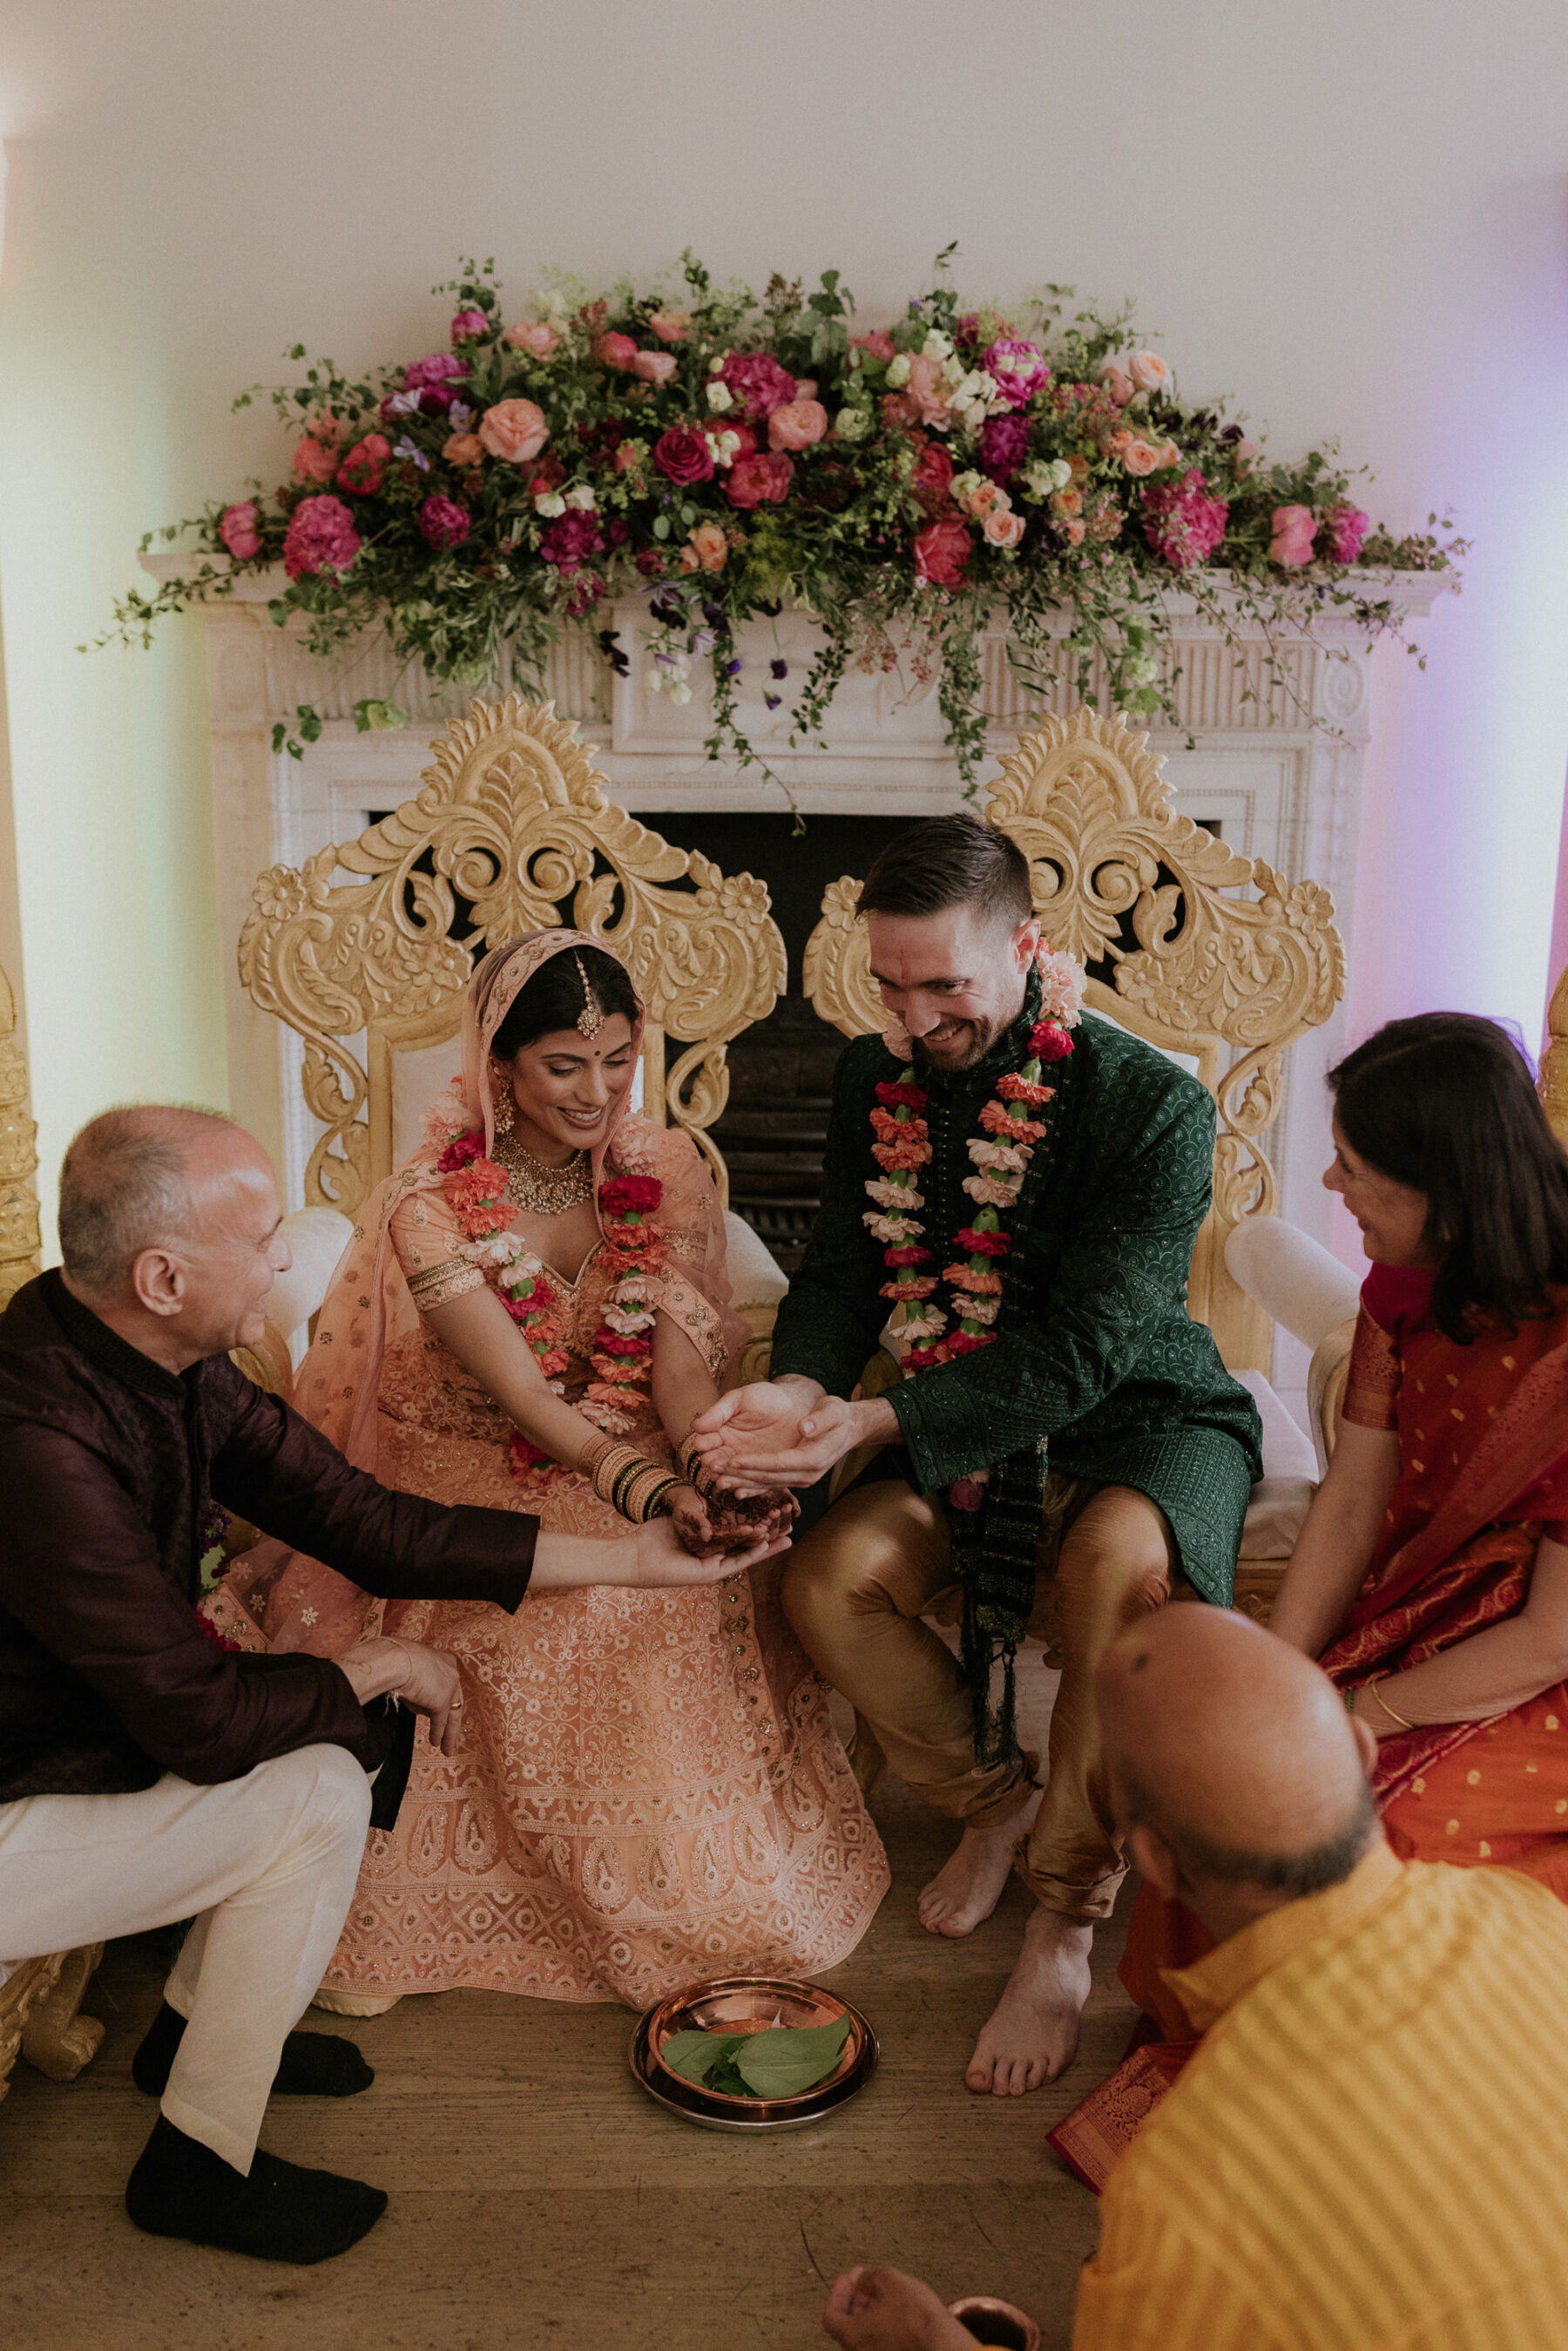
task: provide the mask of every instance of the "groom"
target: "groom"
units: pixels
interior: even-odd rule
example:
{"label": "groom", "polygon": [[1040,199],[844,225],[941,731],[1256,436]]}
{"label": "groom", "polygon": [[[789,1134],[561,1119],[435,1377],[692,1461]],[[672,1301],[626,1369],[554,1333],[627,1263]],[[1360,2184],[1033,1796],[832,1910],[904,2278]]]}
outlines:
{"label": "groom", "polygon": [[[1261,1472],[1257,1414],[1185,1305],[1189,1254],[1210,1201],[1216,1116],[1207,1091],[1145,1043],[1059,999],[1061,958],[1043,967],[1027,860],[1006,834],[964,814],[913,824],[876,859],[857,900],[884,1007],[910,1041],[910,1080],[881,1037],[851,1041],[837,1065],[820,1212],[802,1268],[778,1310],[770,1381],[732,1392],[694,1424],[710,1472],[809,1486],[841,1463],[836,1500],[789,1562],[784,1604],[807,1650],[917,1795],[963,1826],[958,1848],[919,1898],[929,1931],[967,1937],[992,1910],[1014,1865],[1036,1899],[1021,1957],[965,2075],[971,2090],[1015,2095],[1054,2078],[1075,2053],[1095,1922],[1110,1915],[1126,1865],[1106,1789],[1091,1688],[1096,1664],[1120,1630],[1178,1593],[1228,1604],[1250,1484]],[[1012,1651],[1032,1630],[1061,1667],[1044,1792],[1012,1729]],[[898,1292],[918,1262],[916,1315],[922,1367],[881,1395],[852,1401]],[[921,1242],[904,1249],[886,1210],[901,1201],[919,1213]],[[962,1623],[961,1661],[921,1618]],[[991,1667],[1004,1660],[1002,1701],[992,1713]]]}

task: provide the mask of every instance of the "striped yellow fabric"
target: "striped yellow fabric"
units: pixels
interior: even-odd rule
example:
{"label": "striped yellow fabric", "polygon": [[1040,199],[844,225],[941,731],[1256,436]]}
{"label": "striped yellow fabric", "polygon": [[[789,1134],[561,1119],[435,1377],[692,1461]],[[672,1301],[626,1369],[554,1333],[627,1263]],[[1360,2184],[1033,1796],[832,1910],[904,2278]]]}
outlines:
{"label": "striped yellow fabric", "polygon": [[1398,1863],[1381,1844],[1344,1885],[1266,1917],[1172,1980],[1206,2039],[1112,2174],[1103,2199],[1101,2247],[1081,2278],[1073,2351],[1568,2351],[1568,1909],[1533,1882],[1502,1870]]}

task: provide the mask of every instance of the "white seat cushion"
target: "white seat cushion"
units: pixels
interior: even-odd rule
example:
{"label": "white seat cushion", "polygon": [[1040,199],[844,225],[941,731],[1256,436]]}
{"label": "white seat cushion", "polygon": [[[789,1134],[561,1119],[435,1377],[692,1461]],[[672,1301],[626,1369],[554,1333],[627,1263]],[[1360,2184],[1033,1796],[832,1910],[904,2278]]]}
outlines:
{"label": "white seat cushion", "polygon": [[1243,1560],[1283,1560],[1290,1557],[1318,1486],[1315,1450],[1262,1374],[1246,1369],[1232,1375],[1252,1395],[1262,1426],[1263,1478],[1253,1486],[1242,1533],[1240,1556]]}

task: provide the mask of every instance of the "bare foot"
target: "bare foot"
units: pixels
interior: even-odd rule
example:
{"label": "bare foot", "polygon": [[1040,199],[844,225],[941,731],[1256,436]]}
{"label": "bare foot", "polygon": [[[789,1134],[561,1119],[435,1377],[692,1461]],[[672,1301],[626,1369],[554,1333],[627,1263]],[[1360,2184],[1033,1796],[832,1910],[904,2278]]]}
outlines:
{"label": "bare foot", "polygon": [[999,2004],[981,2032],[964,2079],[972,2092],[1016,2096],[1041,2087],[1061,2074],[1075,2054],[1082,2012],[1091,1987],[1089,1959],[1093,1928],[1038,1905],[1030,1918],[1020,1957]]}
{"label": "bare foot", "polygon": [[959,1846],[918,1897],[919,1921],[928,1931],[955,1938],[968,1936],[993,1912],[1011,1872],[1015,1846],[1032,1823],[1043,1792],[1026,1784],[1018,1808],[996,1819],[965,1825]]}

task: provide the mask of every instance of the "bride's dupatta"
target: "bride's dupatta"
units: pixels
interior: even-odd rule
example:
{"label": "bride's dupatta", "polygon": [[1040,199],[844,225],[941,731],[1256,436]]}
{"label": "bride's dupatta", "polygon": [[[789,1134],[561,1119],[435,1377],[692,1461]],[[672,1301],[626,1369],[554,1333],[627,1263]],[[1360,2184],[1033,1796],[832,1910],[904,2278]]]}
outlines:
{"label": "bride's dupatta", "polygon": [[[294,1405],[358,1468],[378,1475],[378,1405],[387,1353],[420,1322],[391,1237],[391,1215],[410,1193],[441,1191],[443,1144],[432,1134],[368,1200],[329,1288],[295,1385]],[[680,1262],[661,1273],[659,1305],[683,1329],[722,1385],[738,1368],[748,1332],[731,1308],[722,1210],[710,1176],[684,1141],[624,1110],[591,1153],[596,1211],[604,1232],[597,1193],[607,1171],[653,1173],[665,1186],[659,1221],[682,1228]],[[407,1603],[384,1603],[329,1568],[271,1538],[241,1555],[204,1608],[215,1629],[251,1649],[300,1650],[331,1656],[387,1628]],[[491,951],[478,966],[465,995],[461,1032],[461,1076],[454,1080],[448,1124],[482,1134],[486,1157],[493,1151],[494,1116],[490,1078],[492,1041],[518,994],[542,966],[558,955],[606,943],[568,928],[523,935]],[[639,999],[631,1039],[634,1057],[640,1052],[646,1016]]]}
{"label": "bride's dupatta", "polygon": [[[1363,1291],[1370,1348],[1359,1345],[1346,1403],[1355,1416],[1398,1428],[1402,1466],[1382,1537],[1345,1627],[1320,1660],[1340,1688],[1356,1687],[1377,1674],[1415,1666],[1521,1610],[1542,1529],[1568,1518],[1568,1297],[1555,1298],[1552,1316],[1517,1328],[1484,1327],[1467,1346],[1447,1338],[1429,1320],[1430,1279],[1375,1267]],[[1422,1727],[1380,1743],[1373,1785],[1381,1807],[1403,1793],[1415,1779],[1486,1727],[1484,1719]],[[1376,1396],[1391,1374],[1396,1384],[1378,1415]]]}

